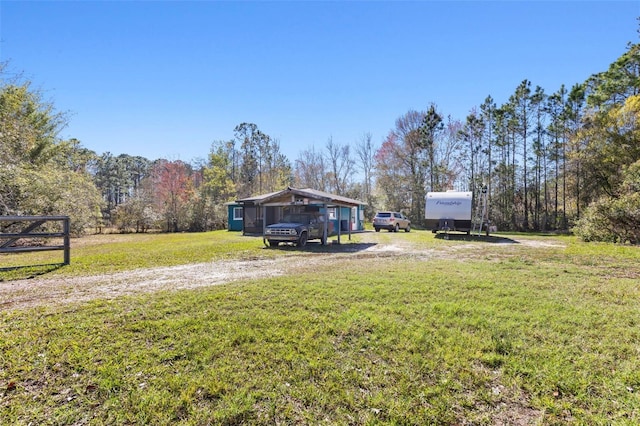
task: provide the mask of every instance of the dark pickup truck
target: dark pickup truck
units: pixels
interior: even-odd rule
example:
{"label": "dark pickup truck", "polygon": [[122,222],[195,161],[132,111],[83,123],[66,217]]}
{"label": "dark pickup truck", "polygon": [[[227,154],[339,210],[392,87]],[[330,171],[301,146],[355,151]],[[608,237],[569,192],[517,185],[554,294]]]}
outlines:
{"label": "dark pickup truck", "polygon": [[[264,236],[270,247],[274,247],[283,242],[295,243],[298,247],[304,247],[309,240],[320,239],[323,245],[327,243],[324,233],[324,223],[325,215],[317,212],[303,212],[305,213],[287,214],[285,215],[282,222],[270,225],[266,227]],[[331,235],[331,230],[329,229],[328,235]],[[330,221],[329,225],[333,225]]]}

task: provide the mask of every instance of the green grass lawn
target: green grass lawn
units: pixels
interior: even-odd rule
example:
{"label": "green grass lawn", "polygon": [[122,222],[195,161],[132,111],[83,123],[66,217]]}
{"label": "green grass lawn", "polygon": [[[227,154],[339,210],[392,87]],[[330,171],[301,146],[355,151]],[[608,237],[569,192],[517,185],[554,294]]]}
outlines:
{"label": "green grass lawn", "polygon": [[[53,251],[0,255],[0,268],[21,267],[16,269],[6,270],[0,269],[0,280],[24,278],[42,274],[67,275],[81,275],[106,273],[151,267],[170,266],[231,258],[238,259],[272,255],[264,250],[260,239],[242,236],[239,232],[216,231],[203,233],[149,234],[115,234],[97,235],[71,239],[71,265],[61,267],[63,256],[61,251]],[[34,267],[21,268],[27,265],[39,265]]]}
{"label": "green grass lawn", "polygon": [[[240,282],[203,289],[163,293],[0,313],[0,424],[149,424],[154,425],[257,424],[625,424],[640,424],[640,247],[580,243],[572,237],[516,236],[543,245],[475,243],[479,247],[464,252],[465,241],[436,239],[429,232],[378,234],[380,241],[402,241],[424,251],[452,250],[452,255],[439,258],[408,256],[340,256],[329,267],[297,275]],[[79,243],[72,253],[72,265],[52,272],[55,276],[91,274],[161,265],[274,256],[297,256],[298,250],[265,250],[259,240],[222,232],[205,234],[116,236]],[[319,257],[331,251],[311,247]]]}

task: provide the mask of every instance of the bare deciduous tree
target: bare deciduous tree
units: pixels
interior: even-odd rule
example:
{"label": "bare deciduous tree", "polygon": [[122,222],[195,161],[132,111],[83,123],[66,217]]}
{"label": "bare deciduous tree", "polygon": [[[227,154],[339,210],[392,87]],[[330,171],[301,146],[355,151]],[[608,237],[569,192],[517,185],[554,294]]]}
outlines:
{"label": "bare deciduous tree", "polygon": [[359,161],[358,166],[363,174],[363,187],[362,199],[366,202],[365,215],[369,221],[373,218],[374,211],[374,200],[372,187],[373,185],[373,178],[375,171],[375,151],[371,133],[365,133],[357,144],[356,147],[356,151]]}
{"label": "bare deciduous tree", "polygon": [[350,149],[349,145],[341,145],[334,142],[331,136],[327,142],[326,146],[327,154],[327,158],[329,165],[329,185],[330,191],[339,195],[345,195],[350,185],[354,166],[354,162],[350,154]]}
{"label": "bare deciduous tree", "polygon": [[326,191],[327,187],[324,157],[312,147],[310,150],[305,150],[301,152],[295,162],[294,180],[294,184],[296,187],[317,189],[322,191]]}

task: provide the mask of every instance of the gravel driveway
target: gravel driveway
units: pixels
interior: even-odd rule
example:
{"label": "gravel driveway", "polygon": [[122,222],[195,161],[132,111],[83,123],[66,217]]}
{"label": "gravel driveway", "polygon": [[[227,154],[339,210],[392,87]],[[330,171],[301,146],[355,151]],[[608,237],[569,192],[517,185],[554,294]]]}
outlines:
{"label": "gravel driveway", "polygon": [[[0,282],[0,309],[7,310],[19,309],[43,305],[62,304],[99,299],[109,299],[121,296],[160,291],[188,289],[224,284],[239,280],[258,279],[296,273],[300,270],[313,270],[341,258],[358,259],[362,260],[401,256],[416,259],[450,258],[473,255],[484,243],[472,242],[453,245],[438,249],[417,247],[400,238],[387,238],[371,233],[365,233],[358,236],[359,243],[342,244],[320,252],[292,249],[283,256],[240,260],[228,260],[194,264],[144,269],[92,276],[70,277],[42,277],[30,279]],[[524,245],[540,245],[534,241],[524,241]],[[510,244],[504,244],[506,251]]]}

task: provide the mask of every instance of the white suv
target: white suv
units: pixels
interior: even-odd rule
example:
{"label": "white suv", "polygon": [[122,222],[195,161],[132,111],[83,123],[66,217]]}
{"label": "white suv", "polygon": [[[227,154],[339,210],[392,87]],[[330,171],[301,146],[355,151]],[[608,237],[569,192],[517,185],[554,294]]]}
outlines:
{"label": "white suv", "polygon": [[397,212],[378,212],[373,220],[373,225],[377,233],[382,229],[386,229],[390,231],[397,232],[401,229],[404,229],[405,232],[410,232],[411,226],[410,228],[411,223],[410,220],[401,213]]}

